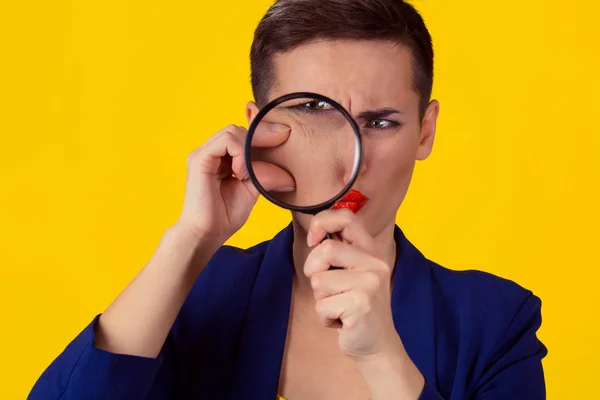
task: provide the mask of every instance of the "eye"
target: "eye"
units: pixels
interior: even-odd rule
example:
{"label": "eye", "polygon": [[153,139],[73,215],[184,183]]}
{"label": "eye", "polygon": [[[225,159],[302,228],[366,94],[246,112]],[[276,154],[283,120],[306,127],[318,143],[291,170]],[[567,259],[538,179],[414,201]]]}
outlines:
{"label": "eye", "polygon": [[374,120],[370,120],[366,123],[368,128],[377,129],[383,129],[397,126],[400,125],[396,122],[388,120],[382,119],[372,119]]}
{"label": "eye", "polygon": [[320,100],[312,100],[301,104],[303,107],[309,110],[325,110],[333,108],[330,104],[324,101]]}

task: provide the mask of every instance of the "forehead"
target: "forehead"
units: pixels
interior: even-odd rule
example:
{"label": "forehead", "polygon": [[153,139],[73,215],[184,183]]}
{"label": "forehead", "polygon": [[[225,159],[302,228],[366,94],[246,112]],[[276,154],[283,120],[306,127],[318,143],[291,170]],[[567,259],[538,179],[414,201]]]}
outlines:
{"label": "forehead", "polygon": [[277,55],[274,60],[275,77],[269,99],[288,93],[302,91],[316,92],[330,97],[346,106],[352,103],[356,107],[376,107],[394,105],[406,108],[416,101],[418,108],[418,94],[413,90],[412,79],[412,55],[410,49],[393,42],[383,41],[322,41],[305,44],[285,53]]}

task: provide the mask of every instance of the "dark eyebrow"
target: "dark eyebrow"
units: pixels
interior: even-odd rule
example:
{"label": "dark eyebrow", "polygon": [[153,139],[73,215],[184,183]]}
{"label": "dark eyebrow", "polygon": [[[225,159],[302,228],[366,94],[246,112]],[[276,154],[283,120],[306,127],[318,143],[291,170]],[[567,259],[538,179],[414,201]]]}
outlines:
{"label": "dark eyebrow", "polygon": [[387,117],[393,114],[403,114],[401,111],[393,108],[381,108],[381,109],[362,111],[358,116],[359,119],[368,120],[379,119]]}

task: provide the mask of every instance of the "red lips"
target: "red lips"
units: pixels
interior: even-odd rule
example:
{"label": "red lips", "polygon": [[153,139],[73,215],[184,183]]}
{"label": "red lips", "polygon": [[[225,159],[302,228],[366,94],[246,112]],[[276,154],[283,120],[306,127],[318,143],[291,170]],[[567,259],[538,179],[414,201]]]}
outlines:
{"label": "red lips", "polygon": [[368,201],[368,197],[364,195],[364,194],[357,190],[352,189],[349,193],[345,196],[332,207],[332,209],[340,209],[345,208],[350,209],[353,213],[357,213]]}

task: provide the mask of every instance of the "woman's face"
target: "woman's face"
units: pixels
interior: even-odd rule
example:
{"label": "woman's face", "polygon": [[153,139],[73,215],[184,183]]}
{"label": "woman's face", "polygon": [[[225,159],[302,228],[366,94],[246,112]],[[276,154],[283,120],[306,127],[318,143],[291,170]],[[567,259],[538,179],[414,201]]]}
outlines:
{"label": "woman's face", "polygon": [[[269,96],[269,100],[288,93],[306,91],[320,93],[337,101],[349,111],[360,127],[363,140],[364,160],[361,172],[355,188],[367,196],[370,200],[358,211],[357,215],[369,233],[376,236],[394,224],[396,213],[406,194],[416,161],[427,158],[431,151],[439,107],[437,102],[432,101],[422,121],[419,114],[419,95],[413,90],[412,75],[412,57],[409,49],[390,42],[364,41],[322,41],[301,46],[275,58],[275,79]],[[332,178],[341,182],[330,182],[323,190],[344,185],[347,174],[337,175],[332,173]],[[300,214],[293,217],[303,228],[307,229],[311,216]],[[258,111],[256,104],[250,103],[248,107],[248,117],[251,121]]]}

